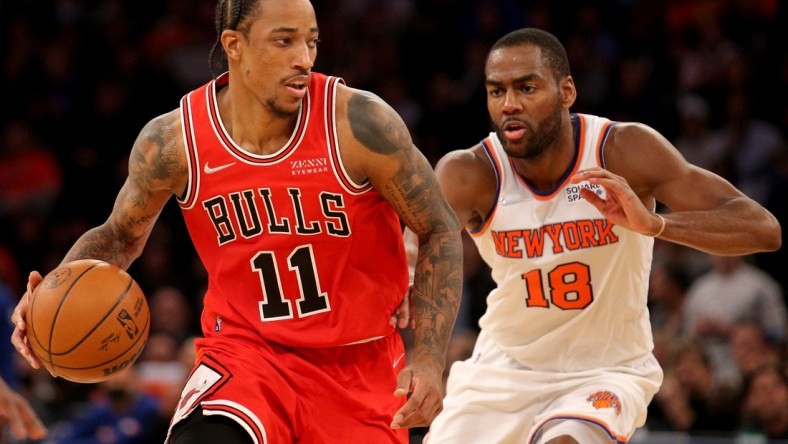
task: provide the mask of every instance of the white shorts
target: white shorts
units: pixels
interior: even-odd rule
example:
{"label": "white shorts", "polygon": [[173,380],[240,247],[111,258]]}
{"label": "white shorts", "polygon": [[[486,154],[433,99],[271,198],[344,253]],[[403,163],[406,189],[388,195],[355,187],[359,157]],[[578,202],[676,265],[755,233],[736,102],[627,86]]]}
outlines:
{"label": "white shorts", "polygon": [[472,357],[465,361],[455,362],[450,370],[443,410],[433,422],[425,444],[508,444],[539,444],[562,434],[568,434],[583,443],[601,443],[626,442],[638,427],[644,424],[648,405],[662,382],[662,371],[654,357],[650,356],[638,367],[622,366],[567,373],[530,371],[507,355],[482,332],[477,341]]}

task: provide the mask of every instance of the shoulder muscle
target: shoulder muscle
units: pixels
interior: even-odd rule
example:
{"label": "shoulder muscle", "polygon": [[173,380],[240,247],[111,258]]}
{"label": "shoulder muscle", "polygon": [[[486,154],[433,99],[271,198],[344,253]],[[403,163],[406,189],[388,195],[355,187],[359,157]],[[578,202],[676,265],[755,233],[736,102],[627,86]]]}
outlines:
{"label": "shoulder muscle", "polygon": [[481,145],[477,145],[471,148],[453,151],[445,155],[436,166],[436,173],[444,194],[457,215],[461,224],[472,230],[482,225],[487,214],[494,204],[495,195],[497,191],[497,180],[490,160]]}
{"label": "shoulder muscle", "polygon": [[352,94],[347,102],[347,113],[349,126],[354,138],[367,149],[380,154],[390,154],[404,148],[409,148],[412,144],[412,140],[408,130],[400,116],[387,104],[377,96],[370,92],[358,90],[351,90]]}
{"label": "shoulder muscle", "polygon": [[175,110],[150,120],[141,131],[134,144],[129,161],[129,178],[142,183],[146,189],[153,191],[166,189],[176,194],[180,193],[185,185],[188,173],[184,147],[181,132],[180,110]]}
{"label": "shoulder muscle", "polygon": [[638,123],[619,123],[611,129],[604,150],[605,163],[608,170],[625,178],[636,193],[641,196],[648,195],[663,182],[670,181],[686,174],[689,166],[678,151],[667,139],[654,129],[646,125]]}

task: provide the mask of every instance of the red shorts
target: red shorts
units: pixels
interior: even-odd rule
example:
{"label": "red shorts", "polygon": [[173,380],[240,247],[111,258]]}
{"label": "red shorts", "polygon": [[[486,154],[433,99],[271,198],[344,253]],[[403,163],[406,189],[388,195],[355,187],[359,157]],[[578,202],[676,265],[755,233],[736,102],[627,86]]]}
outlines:
{"label": "red shorts", "polygon": [[223,415],[234,420],[248,432],[255,443],[297,443],[302,444],[363,442],[404,444],[408,442],[408,431],[404,429],[392,430],[390,426],[393,416],[406,400],[392,396],[396,386],[396,375],[405,366],[404,347],[399,333],[395,331],[386,337],[369,342],[332,348],[290,348],[270,343],[253,343],[235,338],[216,337],[197,340],[197,363],[182,393],[180,402],[172,419],[171,428],[200,405],[205,415]]}

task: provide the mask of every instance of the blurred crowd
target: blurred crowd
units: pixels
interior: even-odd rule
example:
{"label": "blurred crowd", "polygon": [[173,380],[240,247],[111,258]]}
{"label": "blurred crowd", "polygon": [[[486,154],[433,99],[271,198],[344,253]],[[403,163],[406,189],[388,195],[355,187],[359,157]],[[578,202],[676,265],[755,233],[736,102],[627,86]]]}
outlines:
{"label": "blurred crowd", "polygon": [[[554,32],[566,46],[579,97],[572,111],[646,123],[664,134],[691,162],[720,174],[774,213],[788,227],[788,60],[785,3],[776,0],[569,0],[560,2],[501,0],[314,0],[322,40],[315,70],[343,77],[349,85],[377,92],[402,115],[418,146],[432,163],[447,151],[472,146],[490,131],[483,86],[483,65],[487,50],[503,33],[532,25]],[[5,321],[23,292],[29,270],[45,273],[55,267],[78,235],[105,220],[126,174],[128,152],[140,129],[149,119],[176,108],[182,95],[213,77],[207,56],[214,39],[214,0],[165,0],[158,2],[126,2],[118,0],[19,0],[0,4],[0,72],[6,106],[0,107],[0,314]],[[634,441],[661,432],[718,437],[750,436],[788,440],[788,391],[786,306],[788,279],[786,250],[737,258],[713,257],[657,240],[649,298],[657,356],[666,371],[665,385],[652,403],[647,425]],[[0,374],[29,399],[49,427],[51,443],[160,443],[193,358],[192,339],[197,334],[206,276],[190,242],[175,202],[164,210],[143,254],[129,269],[149,298],[152,317],[150,340],[138,362],[122,376],[97,385],[73,384],[30,369],[8,345],[9,324],[0,325]],[[477,321],[492,283],[488,271],[469,241],[465,261],[465,290],[449,361],[468,357],[478,330]],[[0,432],[0,442],[14,442],[8,433]]]}

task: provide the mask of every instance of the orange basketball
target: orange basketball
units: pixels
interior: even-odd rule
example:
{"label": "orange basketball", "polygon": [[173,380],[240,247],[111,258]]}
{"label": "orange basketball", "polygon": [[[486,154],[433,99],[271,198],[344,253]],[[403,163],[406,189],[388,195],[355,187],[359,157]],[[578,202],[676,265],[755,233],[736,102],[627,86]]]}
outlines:
{"label": "orange basketball", "polygon": [[47,274],[31,295],[26,318],[29,345],[33,352],[50,372],[70,381],[81,383],[93,383],[106,380],[134,363],[141,353],[148,337],[150,322],[149,308],[144,294],[132,277],[122,269],[103,261],[84,259],[62,265]]}

